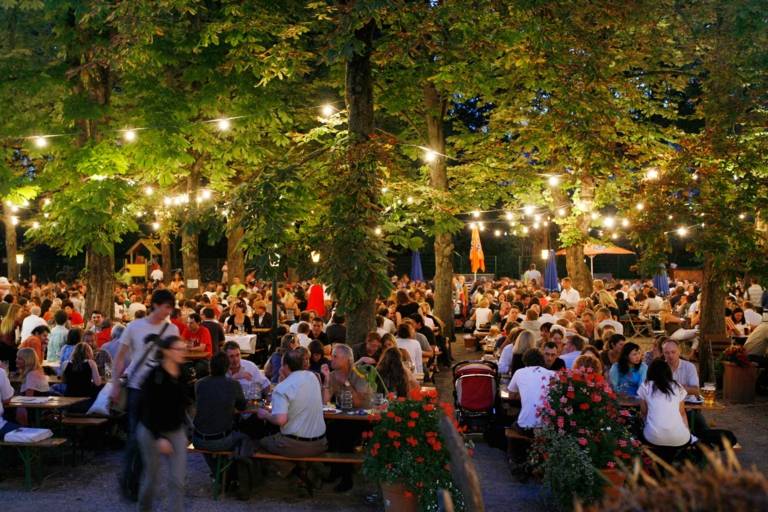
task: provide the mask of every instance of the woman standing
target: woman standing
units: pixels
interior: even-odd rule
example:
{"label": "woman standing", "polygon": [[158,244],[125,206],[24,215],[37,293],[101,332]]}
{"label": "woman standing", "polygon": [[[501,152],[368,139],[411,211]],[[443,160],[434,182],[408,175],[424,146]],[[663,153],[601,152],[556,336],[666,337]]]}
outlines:
{"label": "woman standing", "polygon": [[140,419],[137,429],[137,438],[142,457],[144,468],[139,493],[139,511],[152,510],[152,504],[159,478],[160,456],[167,458],[169,463],[169,476],[165,483],[168,489],[169,509],[175,512],[183,511],[184,484],[186,476],[186,459],[187,437],[185,431],[185,411],[187,404],[186,388],[181,369],[186,351],[186,344],[180,337],[172,336],[158,341],[160,364],[149,373],[142,388]]}

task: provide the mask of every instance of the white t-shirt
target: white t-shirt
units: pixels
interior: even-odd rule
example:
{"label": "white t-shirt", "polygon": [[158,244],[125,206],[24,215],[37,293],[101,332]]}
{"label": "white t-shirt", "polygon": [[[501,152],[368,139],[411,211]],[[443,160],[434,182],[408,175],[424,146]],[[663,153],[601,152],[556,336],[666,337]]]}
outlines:
{"label": "white t-shirt", "polygon": [[47,326],[47,322],[39,316],[30,314],[23,320],[21,328],[21,333],[20,338],[22,342],[32,335],[32,331],[39,326]]}
{"label": "white t-shirt", "polygon": [[127,386],[132,389],[140,389],[143,381],[146,375],[157,363],[153,355],[147,357],[139,370],[135,372],[135,368],[145,351],[145,338],[151,334],[159,334],[163,330],[162,337],[165,338],[171,336],[180,336],[178,329],[175,325],[166,320],[158,324],[151,323],[149,317],[145,317],[140,319],[131,321],[125,329],[120,339],[120,344],[128,347],[129,350],[128,357],[132,360],[126,371],[130,378]]}
{"label": "white t-shirt", "polygon": [[537,414],[538,410],[545,402],[551,378],[557,374],[540,366],[523,367],[516,371],[511,380],[508,387],[508,391],[520,394],[522,407],[517,420],[517,424],[522,428],[534,428],[542,426],[541,418]]}
{"label": "white t-shirt", "polygon": [[573,350],[575,351],[559,355],[559,358],[563,360],[567,369],[572,369],[575,361],[581,354],[581,352],[577,350]]}
{"label": "white t-shirt", "polygon": [[390,319],[386,317],[384,317],[382,328],[387,330],[387,332],[395,334],[396,330],[396,326],[394,322]]}
{"label": "white t-shirt", "polygon": [[137,311],[141,310],[146,312],[147,310],[146,306],[144,304],[140,303],[131,303],[128,308],[128,314],[129,320],[133,320]]}
{"label": "white t-shirt", "polygon": [[597,326],[598,328],[603,329],[606,325],[613,327],[616,334],[624,335],[624,329],[623,324],[615,320],[611,319],[605,319],[600,322]]}
{"label": "white t-shirt", "polygon": [[658,446],[682,446],[689,442],[691,436],[690,432],[683,421],[679,409],[680,403],[684,400],[687,394],[683,386],[675,386],[672,395],[667,395],[656,389],[653,383],[647,381],[638,388],[638,395],[640,399],[646,402],[648,410],[643,433],[647,441]]}
{"label": "white t-shirt", "polygon": [[298,333],[297,336],[298,341],[301,347],[308,348],[309,344],[313,341],[310,337],[303,333]]}
{"label": "white t-shirt", "polygon": [[150,275],[150,279],[153,281],[162,281],[164,276],[163,272],[160,268],[156,268],[158,269],[153,270]]}
{"label": "white t-shirt", "polygon": [[10,399],[14,394],[14,390],[4,369],[0,368],[0,430],[4,427],[7,422],[3,419],[4,410],[2,402]]}
{"label": "white t-shirt", "polygon": [[396,341],[398,348],[403,348],[408,352],[414,365],[416,373],[423,373],[422,350],[420,343],[414,339],[410,339],[396,338]]}
{"label": "white t-shirt", "polygon": [[492,310],[489,308],[484,308],[480,307],[475,310],[475,318],[476,322],[475,325],[478,329],[482,326],[491,322],[493,314]]}
{"label": "white t-shirt", "polygon": [[575,288],[571,288],[567,290],[565,289],[561,290],[560,295],[561,300],[566,303],[567,306],[571,307],[575,307],[580,299],[580,294]]}
{"label": "white t-shirt", "polygon": [[313,438],[325,435],[326,427],[323,415],[323,403],[320,382],[314,373],[307,371],[294,371],[274,388],[272,395],[272,414],[288,414],[288,421],[280,429],[283,435],[292,435],[307,438]]}
{"label": "white t-shirt", "polygon": [[[238,381],[244,389],[247,384],[251,382],[255,382],[259,384],[263,390],[264,389],[270,386],[270,382],[258,367],[252,362],[241,358],[240,365],[240,370],[251,375],[251,380],[249,381],[245,379],[238,379]],[[227,376],[231,378],[232,376],[231,372],[228,368],[227,372]]]}
{"label": "white t-shirt", "polygon": [[753,327],[759,325],[762,321],[762,316],[756,312],[752,309],[745,309],[744,312],[744,316],[746,323]]}

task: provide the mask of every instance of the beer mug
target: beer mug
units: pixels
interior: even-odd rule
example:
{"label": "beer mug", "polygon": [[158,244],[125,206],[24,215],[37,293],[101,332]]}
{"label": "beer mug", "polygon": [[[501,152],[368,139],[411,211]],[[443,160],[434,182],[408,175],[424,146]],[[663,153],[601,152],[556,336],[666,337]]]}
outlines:
{"label": "beer mug", "polygon": [[702,394],[704,401],[704,406],[710,407],[714,405],[716,396],[716,386],[714,382],[706,382],[702,387]]}

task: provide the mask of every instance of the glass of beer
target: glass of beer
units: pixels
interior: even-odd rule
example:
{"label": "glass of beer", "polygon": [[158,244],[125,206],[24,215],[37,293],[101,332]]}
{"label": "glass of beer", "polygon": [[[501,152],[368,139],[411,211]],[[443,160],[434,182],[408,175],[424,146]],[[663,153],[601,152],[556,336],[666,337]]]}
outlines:
{"label": "glass of beer", "polygon": [[712,382],[708,382],[703,385],[702,389],[702,393],[704,400],[704,405],[708,407],[713,406],[715,402],[716,388],[716,384]]}

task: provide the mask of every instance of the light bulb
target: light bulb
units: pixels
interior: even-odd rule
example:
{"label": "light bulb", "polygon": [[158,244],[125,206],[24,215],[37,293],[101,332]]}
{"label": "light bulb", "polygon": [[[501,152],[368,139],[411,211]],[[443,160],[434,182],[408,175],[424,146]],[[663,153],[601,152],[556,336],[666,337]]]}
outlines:
{"label": "light bulb", "polygon": [[485,226],[484,223],[480,222],[479,224],[478,222],[478,226],[480,231],[484,231],[485,230]]}
{"label": "light bulb", "polygon": [[676,231],[679,236],[683,237],[687,235],[688,231],[686,227],[682,226],[680,226]]}
{"label": "light bulb", "polygon": [[477,228],[477,223],[473,222],[472,222],[470,224],[469,222],[469,227],[471,230],[475,230],[473,229]]}
{"label": "light bulb", "polygon": [[11,222],[14,226],[18,225],[19,221],[18,217],[16,216],[11,216]]}
{"label": "light bulb", "polygon": [[531,215],[534,211],[535,207],[531,205],[526,205],[523,210],[525,215]]}
{"label": "light bulb", "polygon": [[501,231],[497,229],[495,230],[494,231],[494,236],[496,237],[500,237],[501,235]]}
{"label": "light bulb", "polygon": [[50,205],[51,203],[51,199],[49,198],[45,198],[43,201],[43,205],[46,206]]}
{"label": "light bulb", "polygon": [[43,148],[47,146],[48,145],[48,141],[46,137],[40,136],[38,136],[34,138],[34,142],[35,146],[39,148]]}
{"label": "light bulb", "polygon": [[128,129],[123,132],[123,136],[124,140],[128,142],[132,142],[136,140],[137,136],[136,132],[132,129]]}
{"label": "light bulb", "polygon": [[407,198],[407,202],[408,204],[412,204],[414,202],[414,198],[412,196],[408,196]]}
{"label": "light bulb", "polygon": [[655,180],[659,178],[659,172],[657,168],[651,168],[646,171],[646,179],[649,180]]}
{"label": "light bulb", "polygon": [[615,224],[615,219],[612,217],[605,217],[603,220],[603,226],[607,228],[612,228]]}
{"label": "light bulb", "polygon": [[430,163],[435,162],[438,156],[438,153],[433,150],[429,149],[427,151],[426,149],[424,156],[424,160],[428,163]]}
{"label": "light bulb", "polygon": [[476,210],[472,212],[472,216],[475,218],[479,218],[480,216],[480,212]]}
{"label": "light bulb", "polygon": [[382,187],[381,192],[382,194],[386,194],[388,191],[389,190],[388,187]]}
{"label": "light bulb", "polygon": [[562,217],[565,216],[566,212],[564,208],[559,208],[558,211],[558,215]]}
{"label": "light bulb", "polygon": [[512,212],[506,212],[505,215],[506,220],[510,221],[513,220],[513,216]]}
{"label": "light bulb", "polygon": [[551,176],[548,178],[548,182],[549,186],[554,187],[558,186],[560,182],[560,178],[557,176]]}
{"label": "light bulb", "polygon": [[529,228],[526,226],[525,225],[522,229],[522,231],[524,234],[528,234],[529,232]]}
{"label": "light bulb", "polygon": [[596,212],[592,212],[590,215],[591,219],[593,220],[597,220],[599,216],[600,215]]}
{"label": "light bulb", "polygon": [[628,219],[624,218],[621,223],[622,227],[627,228],[630,226],[630,222]]}
{"label": "light bulb", "polygon": [[380,227],[376,227],[374,230],[374,234],[378,236],[382,235],[382,229]]}
{"label": "light bulb", "polygon": [[146,186],[144,190],[145,195],[150,196],[152,196],[154,192],[154,191],[153,187],[149,186]]}
{"label": "light bulb", "polygon": [[203,189],[200,196],[202,200],[207,200],[211,199],[212,195],[212,194],[211,190],[207,189]]}
{"label": "light bulb", "polygon": [[158,231],[160,228],[160,223],[158,222],[153,222],[151,225],[153,230]]}
{"label": "light bulb", "polygon": [[611,239],[615,240],[618,239],[618,234],[614,232],[613,234],[612,232]]}
{"label": "light bulb", "polygon": [[321,107],[321,113],[323,117],[329,117],[333,115],[335,111],[334,107],[330,104],[326,104]]}
{"label": "light bulb", "polygon": [[38,229],[40,227],[40,223],[38,221],[34,221],[32,224],[32,228],[34,229]]}
{"label": "light bulb", "polygon": [[638,211],[642,211],[644,208],[644,203],[640,202],[639,201],[636,205],[636,208]]}
{"label": "light bulb", "polygon": [[230,129],[231,125],[230,120],[225,118],[217,120],[217,127],[219,131],[226,131]]}

